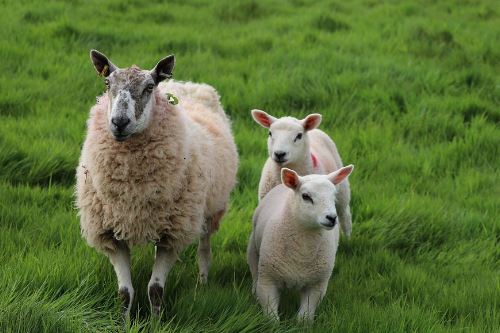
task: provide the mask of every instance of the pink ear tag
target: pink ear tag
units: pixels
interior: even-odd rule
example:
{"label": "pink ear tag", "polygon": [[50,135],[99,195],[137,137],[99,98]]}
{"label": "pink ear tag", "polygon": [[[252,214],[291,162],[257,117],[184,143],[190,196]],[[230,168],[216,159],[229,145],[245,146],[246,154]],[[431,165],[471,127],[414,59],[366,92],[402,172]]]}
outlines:
{"label": "pink ear tag", "polygon": [[313,164],[313,168],[317,168],[318,166],[318,162],[317,157],[313,154],[311,152],[311,159]]}

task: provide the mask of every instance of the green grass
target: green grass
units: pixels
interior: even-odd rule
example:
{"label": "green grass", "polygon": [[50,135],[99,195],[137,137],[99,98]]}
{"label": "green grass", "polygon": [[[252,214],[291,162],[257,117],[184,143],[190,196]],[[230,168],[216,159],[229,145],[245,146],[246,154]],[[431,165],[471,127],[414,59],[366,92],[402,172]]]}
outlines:
{"label": "green grass", "polygon": [[351,180],[354,223],[352,240],[342,239],[328,293],[320,307],[313,332],[499,332],[500,322],[500,129],[500,11],[496,1],[305,1],[172,1],[165,5],[157,1],[3,1],[0,13],[0,207],[0,332],[114,332],[122,330],[114,271],[105,257],[88,247],[81,238],[73,200],[74,177],[89,108],[103,89],[102,79],[97,78],[88,56],[89,48],[98,48],[120,66],[152,67],[162,56],[175,52],[177,59],[175,78],[209,83],[217,88],[232,119],[241,158],[238,185],[232,197],[231,208],[213,242],[214,260],[208,287],[196,286],[195,247],[188,247],[168,279],[165,316],[160,321],[150,320],[145,291],[152,265],[153,247],[137,248],[133,253],[133,277],[137,295],[128,329],[132,332],[303,332],[293,319],[299,303],[293,292],[284,296],[281,325],[267,322],[250,292],[251,283],[245,255],[261,168],[266,157],[265,132],[252,121],[248,111],[256,107],[277,115],[291,114],[298,117],[317,111],[325,116],[321,127],[335,139],[345,162],[357,165]]}

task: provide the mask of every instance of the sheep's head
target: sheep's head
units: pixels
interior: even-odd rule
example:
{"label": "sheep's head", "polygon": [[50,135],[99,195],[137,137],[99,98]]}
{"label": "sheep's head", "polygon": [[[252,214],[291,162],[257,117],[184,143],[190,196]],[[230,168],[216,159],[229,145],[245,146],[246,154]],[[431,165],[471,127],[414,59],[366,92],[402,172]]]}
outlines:
{"label": "sheep's head", "polygon": [[268,146],[269,157],[282,166],[296,163],[308,158],[309,146],[309,140],[307,132],[319,126],[322,118],[320,114],[311,114],[302,120],[291,117],[276,118],[260,110],[252,110],[252,116],[257,123],[264,127],[269,129]]}
{"label": "sheep's head", "polygon": [[116,66],[103,54],[95,50],[91,50],[90,56],[95,68],[99,74],[105,78],[105,83],[109,99],[108,120],[109,129],[114,138],[119,141],[124,141],[134,134],[142,132],[149,125],[152,113],[155,103],[154,91],[159,82],[171,77],[175,61],[174,55],[170,55],[160,60],[152,70],[142,70],[136,66],[124,69],[121,69]]}
{"label": "sheep's head", "polygon": [[281,171],[282,184],[294,191],[290,209],[299,222],[307,228],[321,228],[329,230],[333,229],[337,224],[337,213],[335,204],[337,192],[336,186],[347,178],[355,168],[352,164],[327,175],[321,175],[313,174],[301,177],[294,171],[284,167]]}

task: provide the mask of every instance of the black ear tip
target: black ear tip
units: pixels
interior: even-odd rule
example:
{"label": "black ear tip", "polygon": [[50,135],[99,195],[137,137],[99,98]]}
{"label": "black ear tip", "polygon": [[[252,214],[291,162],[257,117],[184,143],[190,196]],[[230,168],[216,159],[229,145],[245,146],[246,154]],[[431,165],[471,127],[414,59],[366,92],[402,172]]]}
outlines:
{"label": "black ear tip", "polygon": [[92,60],[96,59],[100,59],[98,58],[102,57],[102,54],[98,51],[94,49],[91,49],[90,52],[90,57]]}
{"label": "black ear tip", "polygon": [[91,57],[97,57],[95,58],[101,57],[102,59],[102,57],[106,58],[106,55],[99,51],[95,49],[91,49],[90,52]]}
{"label": "black ear tip", "polygon": [[173,54],[169,55],[162,59],[161,62],[168,63],[175,62],[175,56],[176,55]]}

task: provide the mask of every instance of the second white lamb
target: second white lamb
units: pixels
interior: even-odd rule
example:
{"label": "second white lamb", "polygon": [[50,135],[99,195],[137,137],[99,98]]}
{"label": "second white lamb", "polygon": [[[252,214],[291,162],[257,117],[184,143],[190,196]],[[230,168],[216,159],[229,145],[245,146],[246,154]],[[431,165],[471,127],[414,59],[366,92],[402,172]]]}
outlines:
{"label": "second white lamb", "polygon": [[281,172],[282,184],[275,187],[260,201],[253,218],[253,230],[248,244],[247,257],[253,281],[253,289],[265,313],[274,319],[279,320],[278,311],[281,288],[293,288],[300,292],[300,309],[298,314],[299,320],[312,321],[317,306],[325,294],[334,265],[339,239],[339,230],[335,203],[339,184],[344,181],[353,170],[353,166],[349,165],[327,175],[310,175],[301,177],[291,169],[283,168]]}

